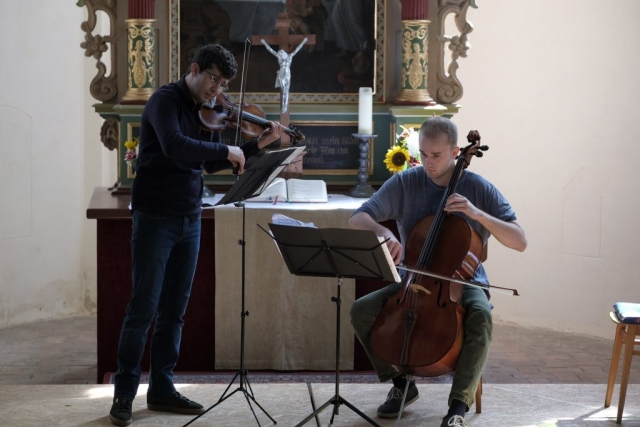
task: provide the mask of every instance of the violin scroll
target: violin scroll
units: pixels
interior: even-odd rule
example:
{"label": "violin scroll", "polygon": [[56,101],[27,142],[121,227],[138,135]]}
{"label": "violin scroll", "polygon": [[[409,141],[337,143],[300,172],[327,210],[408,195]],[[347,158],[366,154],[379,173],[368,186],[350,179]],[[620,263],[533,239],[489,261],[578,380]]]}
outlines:
{"label": "violin scroll", "polygon": [[284,131],[289,135],[290,139],[290,140],[293,145],[300,143],[304,141],[306,137],[299,129],[292,125],[290,125],[285,129],[288,129],[288,131]]}

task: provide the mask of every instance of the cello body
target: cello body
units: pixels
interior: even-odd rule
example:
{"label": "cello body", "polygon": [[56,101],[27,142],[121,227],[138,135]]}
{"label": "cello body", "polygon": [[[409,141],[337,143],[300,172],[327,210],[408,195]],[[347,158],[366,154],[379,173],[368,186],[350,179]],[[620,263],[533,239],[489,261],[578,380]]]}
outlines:
{"label": "cello body", "polygon": [[[378,357],[391,364],[401,373],[412,375],[430,377],[442,375],[454,369],[462,346],[464,310],[458,302],[462,292],[462,285],[443,281],[426,276],[407,272],[401,290],[394,296],[389,299],[375,321],[371,336],[371,340],[374,351]],[[430,270],[435,273],[467,280],[471,278],[480,261],[483,245],[481,238],[464,219],[450,214],[444,220]],[[422,248],[435,216],[429,216],[417,223],[407,239],[407,257],[411,253],[413,259],[405,257],[405,264],[415,266],[417,260],[410,248]]]}

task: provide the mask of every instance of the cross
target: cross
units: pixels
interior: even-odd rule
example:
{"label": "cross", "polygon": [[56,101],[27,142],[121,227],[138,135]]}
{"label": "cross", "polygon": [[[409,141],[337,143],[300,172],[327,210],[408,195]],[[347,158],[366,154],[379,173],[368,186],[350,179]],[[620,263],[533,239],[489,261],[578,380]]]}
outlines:
{"label": "cross", "polygon": [[[277,35],[256,35],[252,36],[252,45],[261,45],[261,39],[263,39],[270,45],[278,45],[279,49],[286,51],[287,53],[291,53],[295,46],[301,43],[306,36],[307,40],[306,45],[315,45],[316,41],[315,34],[303,35],[289,35],[290,20],[286,12],[283,12],[278,15],[275,26],[278,33]],[[284,127],[289,127],[289,108],[286,112],[280,114],[280,122]],[[290,146],[288,135],[283,134],[281,140],[281,147],[285,148]],[[283,88],[280,88],[281,92],[281,107],[283,102],[282,91]]]}

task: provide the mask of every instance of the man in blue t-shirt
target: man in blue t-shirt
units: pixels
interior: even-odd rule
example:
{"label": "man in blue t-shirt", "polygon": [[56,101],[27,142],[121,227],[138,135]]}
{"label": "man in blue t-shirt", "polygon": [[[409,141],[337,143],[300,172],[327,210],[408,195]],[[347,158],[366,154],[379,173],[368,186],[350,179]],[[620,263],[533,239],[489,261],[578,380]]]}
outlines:
{"label": "man in blue t-shirt", "polygon": [[178,359],[183,320],[190,294],[199,252],[203,187],[203,169],[210,173],[233,167],[242,173],[246,158],[255,155],[263,148],[280,138],[284,127],[273,121],[258,138],[239,147],[222,144],[220,132],[204,129],[198,114],[201,105],[217,99],[237,72],[237,63],[232,54],[221,46],[212,44],[202,47],[195,55],[186,74],[179,81],[159,88],[148,101],[142,113],[139,150],[132,190],[132,207],[133,225],[131,242],[133,290],[121,331],[118,349],[118,370],[115,376],[114,400],[110,412],[110,419],[114,425],[126,426],[132,422],[132,403],[140,383],[141,361],[151,323],[155,319],[155,326],[151,341],[149,383],[147,394],[147,409],[196,415],[204,412],[203,406],[186,398],[176,391],[173,382],[173,371]]}
{"label": "man in blue t-shirt", "polygon": [[[424,122],[420,130],[419,142],[422,165],[393,176],[366,202],[351,216],[349,224],[351,228],[370,230],[388,240],[386,244],[395,263],[399,264],[404,259],[404,246],[411,231],[421,219],[436,214],[452,176],[460,149],[457,145],[457,127],[448,118],[434,117]],[[464,285],[459,303],[467,310],[464,320],[464,338],[448,401],[449,409],[440,426],[467,426],[464,416],[474,401],[475,393],[486,362],[492,330],[491,308],[487,293],[481,288]],[[523,252],[527,245],[525,233],[516,220],[515,213],[506,199],[494,186],[477,174],[464,170],[459,178],[455,191],[447,200],[443,210],[449,213],[463,217],[480,236],[484,244],[491,234],[506,247]],[[407,389],[407,378],[396,371],[392,365],[380,359],[375,353],[370,342],[372,326],[388,299],[400,290],[401,285],[396,283],[358,299],[351,308],[351,322],[381,382],[392,380],[393,386],[385,402],[378,408],[377,415],[382,418],[397,418],[405,389],[407,390],[405,406],[418,399],[418,389],[411,380]],[[487,276],[481,262],[475,271],[473,281],[488,284]],[[400,242],[380,221],[396,220],[400,235]]]}

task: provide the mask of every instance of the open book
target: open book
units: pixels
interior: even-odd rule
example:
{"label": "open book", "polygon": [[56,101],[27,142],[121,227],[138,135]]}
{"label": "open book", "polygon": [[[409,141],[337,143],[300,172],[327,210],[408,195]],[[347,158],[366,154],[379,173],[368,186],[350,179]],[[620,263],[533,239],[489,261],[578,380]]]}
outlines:
{"label": "open book", "polygon": [[328,202],[328,198],[326,184],[323,180],[314,180],[290,179],[286,180],[282,178],[275,178],[271,183],[260,195],[247,199],[250,202],[272,202],[276,201],[291,202]]}

